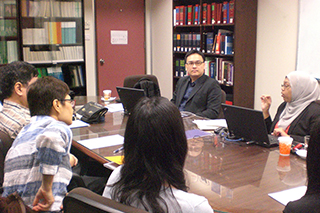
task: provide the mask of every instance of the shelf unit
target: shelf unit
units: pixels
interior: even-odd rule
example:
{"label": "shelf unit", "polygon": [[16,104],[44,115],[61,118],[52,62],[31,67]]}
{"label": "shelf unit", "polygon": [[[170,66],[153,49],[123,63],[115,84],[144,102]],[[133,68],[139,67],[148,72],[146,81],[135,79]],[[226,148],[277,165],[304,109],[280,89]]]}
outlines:
{"label": "shelf unit", "polygon": [[19,21],[20,25],[19,30],[20,35],[21,59],[35,66],[38,70],[41,76],[52,75],[66,82],[70,88],[78,95],[86,95],[86,75],[85,66],[84,33],[84,23],[83,0],[64,1],[50,0],[19,0]]}
{"label": "shelf unit", "polygon": [[[195,43],[192,43],[191,48],[197,48],[205,54],[206,60],[216,62],[217,65],[217,58],[221,58],[220,60],[230,62],[233,72],[233,78],[231,83],[226,79],[221,79],[220,84],[221,88],[226,92],[228,101],[235,105],[252,108],[254,107],[254,94],[255,72],[256,39],[257,17],[257,0],[237,0],[233,1],[209,0],[173,0],[173,81],[173,88],[175,88],[176,82],[180,79],[183,68],[183,60],[187,50],[177,48],[177,44],[182,47],[181,43],[177,42],[179,33],[181,40],[183,34],[191,35],[196,39]],[[223,12],[221,12],[221,22],[217,24],[217,18],[215,23],[203,23],[203,5],[215,3],[216,9],[218,4],[230,3],[230,1],[234,3],[234,19],[228,23],[223,23]],[[207,51],[207,41],[214,41],[215,35],[218,35],[219,30],[223,32],[233,32],[227,34],[233,41],[232,53],[226,54],[217,54]],[[199,23],[195,24],[195,18],[192,19],[193,22],[188,26],[187,19],[184,24],[180,25],[179,19],[175,12],[178,6],[186,6],[188,9],[188,4],[193,6],[200,5]],[[210,34],[214,38],[207,39]],[[210,75],[209,66],[207,74]],[[193,15],[195,10],[193,7]],[[187,37],[184,39],[188,41]],[[176,22],[179,22],[178,26]],[[181,63],[178,63],[179,59]],[[186,44],[191,44],[186,42]]]}
{"label": "shelf unit", "polygon": [[6,65],[6,64],[20,59],[18,54],[20,54],[18,49],[19,43],[19,33],[18,29],[19,25],[17,13],[17,4],[15,0],[1,0],[0,3],[0,66]]}

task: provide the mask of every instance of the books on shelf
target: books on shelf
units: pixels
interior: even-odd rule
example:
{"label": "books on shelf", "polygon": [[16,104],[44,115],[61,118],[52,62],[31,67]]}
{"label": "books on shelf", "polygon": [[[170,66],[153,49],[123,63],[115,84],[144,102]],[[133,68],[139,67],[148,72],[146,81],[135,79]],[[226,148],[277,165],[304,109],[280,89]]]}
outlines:
{"label": "books on shelf", "polygon": [[72,21],[70,22],[44,22],[43,24],[44,28],[28,28],[22,29],[23,46],[24,45],[48,44],[75,44],[76,42],[76,22]]}
{"label": "books on shelf", "polygon": [[173,24],[175,26],[191,25],[210,24],[225,24],[234,23],[234,0],[226,1],[214,3],[204,3],[201,5],[197,4],[193,5],[180,5],[176,6],[173,10],[173,15],[174,19]]}
{"label": "books on shelf", "polygon": [[205,74],[210,77],[215,79],[221,84],[223,84],[229,86],[233,86],[233,77],[234,69],[233,62],[226,59],[224,58],[218,57],[214,59],[210,58],[206,58],[205,63]]}
{"label": "books on shelf", "polygon": [[173,36],[173,51],[176,52],[187,52],[193,49],[201,50],[200,49],[200,33],[196,33],[190,32],[188,33],[174,33]]}
{"label": "books on shelf", "polygon": [[0,4],[0,17],[16,17],[17,15],[17,9],[16,2],[14,1],[7,0],[5,1],[1,1]]}
{"label": "books on shelf", "polygon": [[43,67],[37,68],[39,77],[48,76],[52,76],[57,78],[67,83],[69,87],[78,87],[85,86],[85,81],[83,73],[82,66],[80,65],[66,65],[68,66],[63,65],[63,66]]}
{"label": "books on shelf", "polygon": [[17,21],[13,19],[0,19],[0,36],[17,36]]}
{"label": "books on shelf", "polygon": [[82,17],[82,5],[80,1],[55,1],[43,0],[41,1],[21,0],[21,13],[23,17]]}
{"label": "books on shelf", "polygon": [[213,48],[212,52],[216,54],[220,54],[231,55],[233,54],[233,32],[228,30],[219,29],[217,34],[215,36]]}
{"label": "books on shelf", "polygon": [[4,64],[13,62],[18,60],[18,54],[17,49],[18,49],[17,45],[17,41],[11,40],[13,41],[0,41],[0,64]]}
{"label": "books on shelf", "polygon": [[42,52],[40,48],[40,50],[34,50],[34,51],[29,47],[24,47],[23,49],[23,53],[24,61],[31,62],[61,61],[71,60],[78,61],[83,61],[83,47],[81,46],[60,46],[55,50],[48,51],[44,50]]}

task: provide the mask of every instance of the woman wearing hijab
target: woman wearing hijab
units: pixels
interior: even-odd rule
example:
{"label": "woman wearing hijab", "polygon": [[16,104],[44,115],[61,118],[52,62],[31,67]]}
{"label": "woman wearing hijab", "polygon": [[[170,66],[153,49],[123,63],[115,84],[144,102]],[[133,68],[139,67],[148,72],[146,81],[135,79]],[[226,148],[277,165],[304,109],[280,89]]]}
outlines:
{"label": "woman wearing hijab", "polygon": [[319,86],[317,80],[311,76],[301,71],[293,71],[286,76],[281,88],[281,95],[284,101],[278,108],[276,115],[272,122],[269,112],[271,101],[271,97],[268,95],[261,95],[261,104],[262,110],[268,131],[274,135],[279,136],[286,136],[290,135],[295,141],[304,142],[303,136],[310,135],[310,131],[316,120],[316,119],[320,117],[320,105],[315,101],[319,98],[320,92]]}

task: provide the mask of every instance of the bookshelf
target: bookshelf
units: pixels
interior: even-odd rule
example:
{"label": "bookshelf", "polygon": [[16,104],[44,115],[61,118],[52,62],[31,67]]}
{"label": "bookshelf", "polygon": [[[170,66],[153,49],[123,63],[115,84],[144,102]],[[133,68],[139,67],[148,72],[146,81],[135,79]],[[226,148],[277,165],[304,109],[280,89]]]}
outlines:
{"label": "bookshelf", "polygon": [[0,3],[0,66],[2,66],[13,61],[15,61],[19,59],[18,54],[19,56],[18,48],[19,44],[18,25],[19,24],[17,14],[17,5],[15,0],[1,0]]}
{"label": "bookshelf", "polygon": [[66,82],[73,91],[78,95],[86,95],[86,81],[84,45],[84,33],[83,4],[82,0],[61,1],[55,0],[19,0],[19,12],[21,48],[21,59],[33,65],[38,69],[40,76],[52,75]]}
{"label": "bookshelf", "polygon": [[173,89],[179,79],[186,74],[184,67],[184,57],[187,51],[193,49],[197,49],[203,52],[206,57],[206,74],[209,76],[218,80],[222,89],[227,93],[227,101],[231,104],[246,107],[253,108],[254,102],[255,68],[256,42],[257,14],[257,0],[230,0],[226,1],[216,0],[173,0]]}

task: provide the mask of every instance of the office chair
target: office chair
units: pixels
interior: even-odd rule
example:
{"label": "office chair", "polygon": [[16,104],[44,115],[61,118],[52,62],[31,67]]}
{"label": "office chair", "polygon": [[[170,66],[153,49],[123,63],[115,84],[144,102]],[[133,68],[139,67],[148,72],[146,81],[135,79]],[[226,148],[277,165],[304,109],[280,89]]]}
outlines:
{"label": "office chair", "polygon": [[74,189],[67,194],[63,201],[63,207],[64,213],[121,213],[146,213],[146,211],[120,203],[116,201],[110,199],[97,194],[85,188],[80,187]]}
{"label": "office chair", "polygon": [[130,88],[134,87],[135,84],[142,78],[147,78],[154,82],[155,84],[159,85],[157,78],[155,75],[150,75],[144,74],[146,75],[133,75],[125,77],[123,86],[126,87],[132,87]]}
{"label": "office chair", "polygon": [[[221,97],[221,103],[226,103],[226,92],[225,91],[221,89],[221,94],[222,92]],[[218,117],[218,119],[224,119],[224,115],[222,107],[220,107],[220,111]]]}
{"label": "office chair", "polygon": [[6,155],[12,144],[13,140],[7,133],[0,131],[0,193],[2,193],[2,186],[4,178],[4,163]]}

